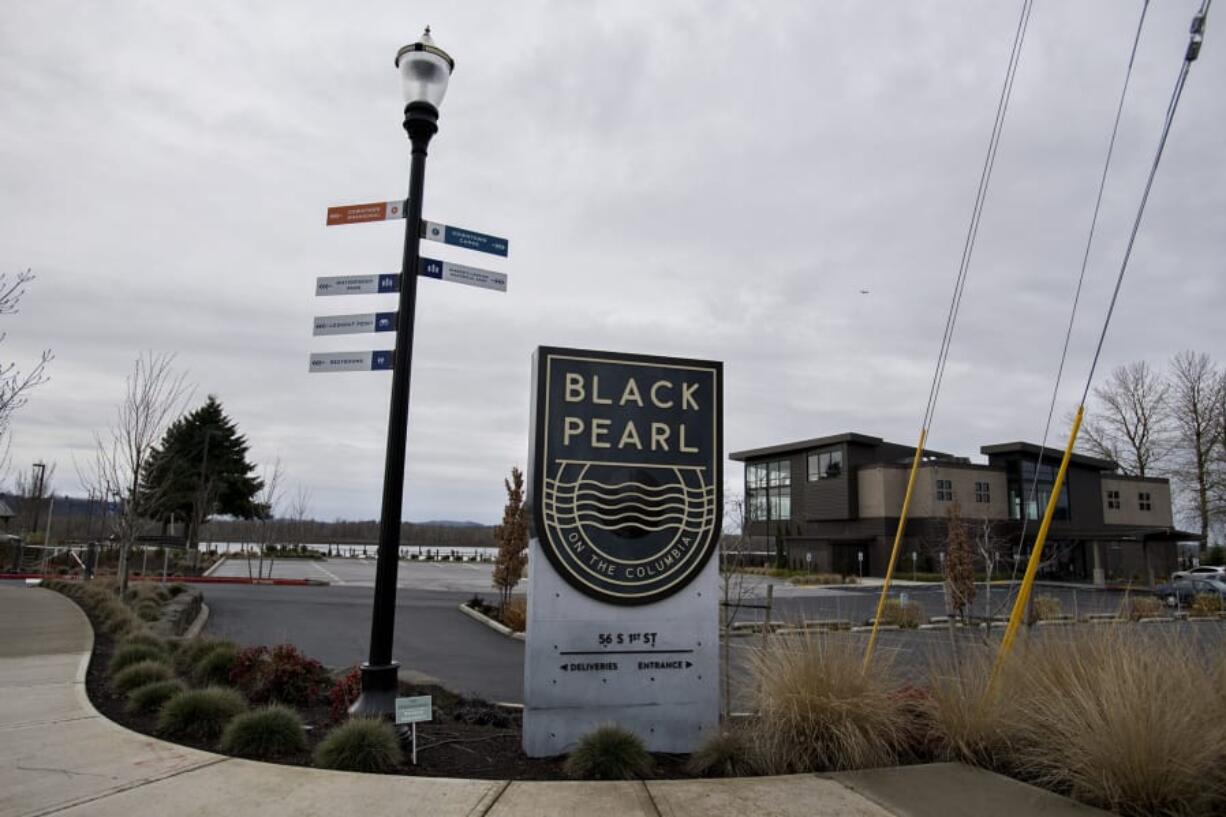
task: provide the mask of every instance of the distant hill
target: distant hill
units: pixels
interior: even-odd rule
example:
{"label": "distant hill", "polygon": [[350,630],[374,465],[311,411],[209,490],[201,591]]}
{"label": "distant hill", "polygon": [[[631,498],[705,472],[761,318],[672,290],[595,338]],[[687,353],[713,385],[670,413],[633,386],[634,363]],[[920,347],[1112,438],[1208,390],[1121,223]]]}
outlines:
{"label": "distant hill", "polygon": [[448,527],[463,528],[482,528],[490,526],[479,523],[470,521],[438,520],[429,521],[411,524],[426,526]]}

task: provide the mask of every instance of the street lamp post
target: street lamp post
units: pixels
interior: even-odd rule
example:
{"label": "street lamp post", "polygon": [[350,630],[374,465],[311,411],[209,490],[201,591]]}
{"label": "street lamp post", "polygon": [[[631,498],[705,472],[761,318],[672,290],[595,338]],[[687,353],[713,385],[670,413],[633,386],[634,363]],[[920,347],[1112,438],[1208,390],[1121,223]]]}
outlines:
{"label": "street lamp post", "polygon": [[428,144],[437,130],[438,113],[455,61],[433,43],[428,28],[418,41],[399,49],[395,63],[401,74],[404,99],[404,126],[411,143],[411,163],[395,348],[393,354],[392,381],[369,656],[361,668],[362,692],[350,710],[351,714],[383,716],[394,712],[399,664],[392,658],[411,370],[425,166]]}

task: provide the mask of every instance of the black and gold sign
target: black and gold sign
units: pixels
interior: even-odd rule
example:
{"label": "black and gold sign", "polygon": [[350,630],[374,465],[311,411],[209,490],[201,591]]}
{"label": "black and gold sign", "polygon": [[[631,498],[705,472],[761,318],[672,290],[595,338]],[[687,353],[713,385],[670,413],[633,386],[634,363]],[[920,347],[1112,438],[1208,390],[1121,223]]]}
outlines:
{"label": "black and gold sign", "polygon": [[722,363],[542,347],[534,358],[534,444],[529,485],[536,536],[552,564],[569,583],[588,596],[615,604],[645,604],[660,600],[683,588],[703,567],[717,545],[721,522],[722,474]]}

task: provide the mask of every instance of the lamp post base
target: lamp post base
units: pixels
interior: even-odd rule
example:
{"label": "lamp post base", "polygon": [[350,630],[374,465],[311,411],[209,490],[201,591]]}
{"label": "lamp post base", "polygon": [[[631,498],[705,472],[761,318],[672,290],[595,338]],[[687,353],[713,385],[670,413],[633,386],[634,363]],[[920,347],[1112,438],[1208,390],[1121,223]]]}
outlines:
{"label": "lamp post base", "polygon": [[393,717],[395,713],[395,700],[398,694],[398,676],[399,664],[394,661],[385,665],[362,664],[361,669],[361,692],[358,698],[349,708],[349,716],[366,717]]}

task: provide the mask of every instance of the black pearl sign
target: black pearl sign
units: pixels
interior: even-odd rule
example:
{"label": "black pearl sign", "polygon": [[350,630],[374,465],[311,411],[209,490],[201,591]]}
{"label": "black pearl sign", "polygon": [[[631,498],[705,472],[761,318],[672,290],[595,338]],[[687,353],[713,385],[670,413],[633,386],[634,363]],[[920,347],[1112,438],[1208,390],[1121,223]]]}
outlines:
{"label": "black pearl sign", "polygon": [[541,547],[556,570],[574,587],[592,598],[611,603],[637,605],[658,601],[682,589],[706,563],[717,544],[721,523],[722,471],[722,363],[682,359],[541,347],[535,356],[535,428],[530,487],[534,525]]}

